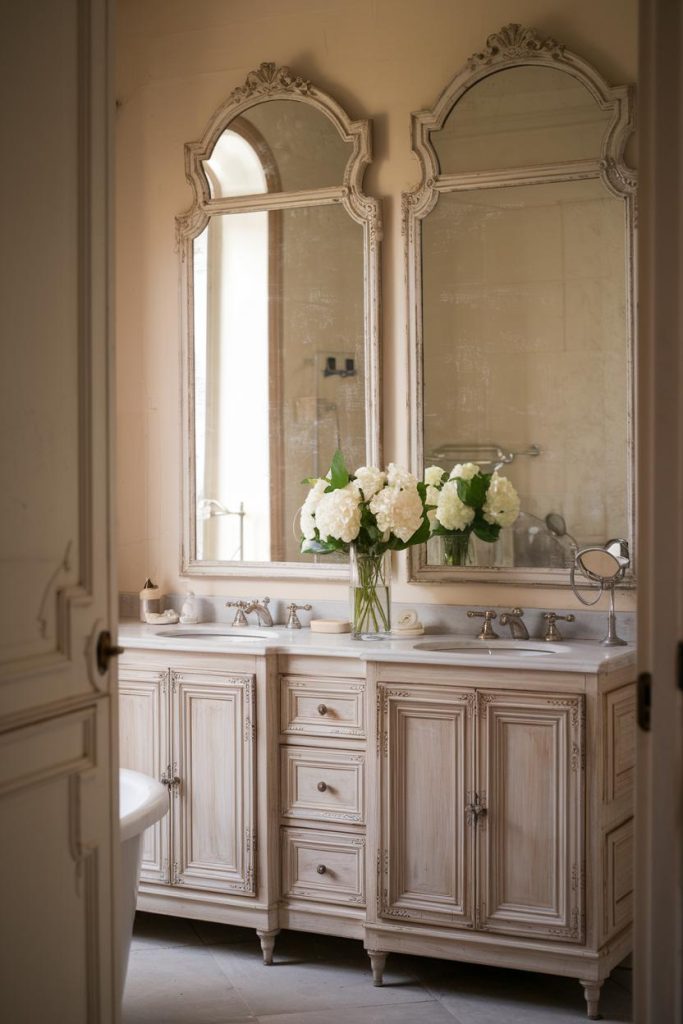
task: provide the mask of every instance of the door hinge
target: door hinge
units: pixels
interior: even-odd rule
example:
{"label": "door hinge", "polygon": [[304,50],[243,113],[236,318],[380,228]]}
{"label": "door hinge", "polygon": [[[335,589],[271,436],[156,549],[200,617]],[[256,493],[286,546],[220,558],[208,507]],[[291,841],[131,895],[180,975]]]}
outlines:
{"label": "door hinge", "polygon": [[650,731],[651,717],[651,702],[652,678],[650,672],[641,672],[637,679],[637,722],[640,729],[646,732]]}

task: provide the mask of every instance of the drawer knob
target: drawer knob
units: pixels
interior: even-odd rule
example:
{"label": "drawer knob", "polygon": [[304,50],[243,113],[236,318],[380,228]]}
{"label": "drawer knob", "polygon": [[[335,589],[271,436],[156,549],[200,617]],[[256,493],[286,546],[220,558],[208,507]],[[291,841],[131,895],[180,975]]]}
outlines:
{"label": "drawer knob", "polygon": [[320,781],[317,785],[318,792],[319,791],[324,793],[327,789],[327,785],[324,781]]}
{"label": "drawer knob", "polygon": [[319,864],[316,869],[318,874],[325,874],[327,869],[325,865],[323,864]]}
{"label": "drawer knob", "polygon": [[317,706],[318,713],[322,716],[326,715],[328,710],[327,706],[323,703],[322,703]]}

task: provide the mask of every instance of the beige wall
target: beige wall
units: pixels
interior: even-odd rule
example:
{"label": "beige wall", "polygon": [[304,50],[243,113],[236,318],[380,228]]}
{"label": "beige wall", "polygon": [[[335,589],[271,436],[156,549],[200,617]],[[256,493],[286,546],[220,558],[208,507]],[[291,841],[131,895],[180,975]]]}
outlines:
{"label": "beige wall", "polygon": [[[117,226],[118,444],[119,486],[119,577],[122,590],[137,590],[149,572],[170,590],[188,585],[178,574],[180,541],[180,400],[178,262],[174,247],[174,217],[190,205],[191,193],[184,177],[183,144],[200,136],[211,114],[250,70],[266,59],[289,65],[335,97],[352,116],[373,119],[375,161],[366,176],[366,190],[382,199],[385,230],[383,251],[384,427],[386,461],[408,461],[407,370],[403,245],[400,233],[400,193],[416,184],[419,168],[409,149],[410,112],[430,105],[470,53],[481,47],[487,35],[509,21],[519,21],[556,37],[594,63],[610,82],[635,82],[637,53],[635,0],[404,0],[120,0],[118,12]],[[428,587],[404,584],[405,564],[399,561],[396,600],[501,605],[512,601],[551,608],[575,603],[567,592],[478,585]],[[345,589],[341,584],[267,583],[271,596],[344,597]],[[193,581],[197,593],[261,593],[264,584],[246,580]],[[621,607],[633,607],[634,595],[625,595]]]}

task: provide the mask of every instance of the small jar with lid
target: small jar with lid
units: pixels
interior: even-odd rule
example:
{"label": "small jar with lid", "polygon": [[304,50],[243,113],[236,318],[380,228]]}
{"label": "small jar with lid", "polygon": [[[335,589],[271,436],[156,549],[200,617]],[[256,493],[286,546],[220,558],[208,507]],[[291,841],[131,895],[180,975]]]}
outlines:
{"label": "small jar with lid", "polygon": [[143,588],[139,593],[140,605],[140,621],[144,623],[147,622],[146,613],[154,613],[159,614],[162,610],[162,596],[161,588],[152,582],[150,578],[146,578]]}

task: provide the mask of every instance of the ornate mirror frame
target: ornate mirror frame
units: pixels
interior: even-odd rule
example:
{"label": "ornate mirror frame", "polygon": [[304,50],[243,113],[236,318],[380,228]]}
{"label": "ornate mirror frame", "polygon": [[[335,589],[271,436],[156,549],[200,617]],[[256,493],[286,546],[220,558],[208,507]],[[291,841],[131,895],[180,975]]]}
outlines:
{"label": "ornate mirror frame", "polygon": [[[599,178],[611,194],[625,202],[627,296],[628,408],[627,439],[627,480],[629,541],[635,538],[634,438],[633,419],[634,316],[636,229],[636,174],[624,161],[624,148],[634,126],[634,90],[632,86],[610,86],[593,66],[557,42],[521,25],[509,24],[487,38],[485,49],[472,55],[440,95],[433,109],[413,113],[411,120],[412,147],[421,167],[421,184],[402,196],[403,233],[407,273],[407,308],[410,379],[410,443],[412,471],[422,480],[424,469],[423,416],[422,243],[421,222],[435,206],[441,194],[474,189]],[[438,158],[429,134],[440,129],[459,100],[476,82],[505,69],[524,66],[540,66],[564,71],[579,81],[591,94],[599,108],[612,114],[603,137],[600,157],[564,163],[441,175]],[[506,583],[552,587],[569,586],[569,570],[564,568],[506,567],[450,567],[427,564],[426,544],[408,550],[410,582],[451,583],[458,581]],[[621,586],[635,586],[635,574],[631,569]]]}
{"label": "ornate mirror frame", "polygon": [[[364,297],[365,407],[366,452],[368,465],[381,463],[380,366],[380,246],[382,231],[379,202],[362,191],[363,175],[372,157],[370,121],[352,121],[336,101],[285,66],[264,63],[247,75],[244,85],[233,90],[227,101],[215,112],[200,140],[185,145],[185,173],[194,193],[191,207],[176,219],[176,239],[180,257],[182,356],[182,519],[181,574],[190,576],[333,579],[347,579],[349,570],[345,564],[282,562],[215,561],[197,560],[196,527],[194,365],[193,242],[208,224],[212,214],[281,210],[338,203],[362,227],[364,263],[363,283]],[[330,120],[344,142],[353,144],[339,185],[299,191],[286,191],[213,199],[202,162],[208,160],[222,132],[250,108],[270,100],[290,100],[314,107]]]}

